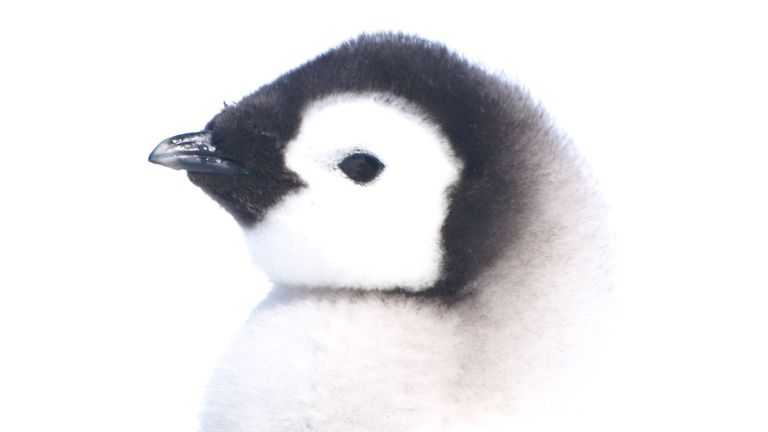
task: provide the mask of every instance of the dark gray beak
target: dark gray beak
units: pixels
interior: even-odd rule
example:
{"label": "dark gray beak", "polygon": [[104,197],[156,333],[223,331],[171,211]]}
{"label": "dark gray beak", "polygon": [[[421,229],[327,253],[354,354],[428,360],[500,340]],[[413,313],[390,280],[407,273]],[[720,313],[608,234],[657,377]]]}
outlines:
{"label": "dark gray beak", "polygon": [[226,155],[223,151],[212,144],[210,132],[202,131],[201,132],[189,133],[174,136],[159,143],[149,157],[149,161],[169,168],[191,172],[196,172],[226,175],[244,175],[249,174],[248,170]]}

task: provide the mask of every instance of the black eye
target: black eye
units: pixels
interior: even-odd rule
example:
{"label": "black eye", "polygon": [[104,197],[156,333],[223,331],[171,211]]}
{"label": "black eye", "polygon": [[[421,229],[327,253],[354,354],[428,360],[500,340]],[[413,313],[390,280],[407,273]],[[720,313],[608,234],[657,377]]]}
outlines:
{"label": "black eye", "polygon": [[375,179],[381,172],[384,168],[384,164],[375,157],[369,154],[363,153],[353,153],[340,162],[338,166],[350,179],[357,183],[362,184],[367,183]]}

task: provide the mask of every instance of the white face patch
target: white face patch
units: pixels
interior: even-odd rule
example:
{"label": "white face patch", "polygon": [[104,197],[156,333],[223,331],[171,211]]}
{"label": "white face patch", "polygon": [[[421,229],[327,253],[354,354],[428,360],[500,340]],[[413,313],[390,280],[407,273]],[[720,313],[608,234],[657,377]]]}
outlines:
{"label": "white face patch", "polygon": [[[400,288],[416,291],[428,288],[439,278],[443,256],[441,229],[448,209],[448,189],[458,178],[462,166],[439,128],[416,110],[399,99],[378,94],[332,96],[307,107],[297,137],[286,145],[285,164],[308,185],[287,196],[254,227],[246,231],[247,241],[255,264],[263,269],[275,285],[320,288],[355,288],[371,290]],[[385,167],[371,182],[361,184],[350,179],[338,166],[348,155],[363,153],[376,157]]]}

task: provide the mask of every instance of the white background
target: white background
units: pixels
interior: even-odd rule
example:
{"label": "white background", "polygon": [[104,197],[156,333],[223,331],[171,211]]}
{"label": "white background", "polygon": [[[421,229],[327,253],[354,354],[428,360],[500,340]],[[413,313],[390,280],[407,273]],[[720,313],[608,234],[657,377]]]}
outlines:
{"label": "white background", "polygon": [[620,325],[601,388],[609,388],[602,423],[618,430],[766,430],[767,343],[766,220],[768,85],[766,14],[757,2],[619,3],[355,2],[283,3],[271,6],[258,2],[129,2],[4,2],[0,8],[0,192],[0,431],[192,431],[208,374],[228,340],[266,290],[266,281],[251,267],[237,226],[225,212],[187,182],[183,174],[147,164],[146,156],[163,137],[199,129],[221,108],[323,51],[363,31],[401,30],[444,42],[471,59],[526,85],[590,159],[612,204],[621,250]]}

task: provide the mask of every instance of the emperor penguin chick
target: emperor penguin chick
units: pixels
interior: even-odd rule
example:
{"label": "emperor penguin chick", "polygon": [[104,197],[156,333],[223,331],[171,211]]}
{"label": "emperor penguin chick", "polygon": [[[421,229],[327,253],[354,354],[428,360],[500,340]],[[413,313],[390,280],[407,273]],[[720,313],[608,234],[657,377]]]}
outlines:
{"label": "emperor penguin chick", "polygon": [[567,141],[521,89],[470,64],[441,45],[401,34],[374,34],[352,40],[291,71],[216,115],[201,132],[180,135],[161,142],[149,158],[152,162],[187,171],[189,179],[231,213],[244,230],[255,264],[264,270],[275,286],[235,339],[212,378],[201,420],[202,431],[410,431],[485,430],[492,422],[502,428],[552,414],[576,397],[610,288],[609,237],[604,231],[604,209],[587,171]]}

